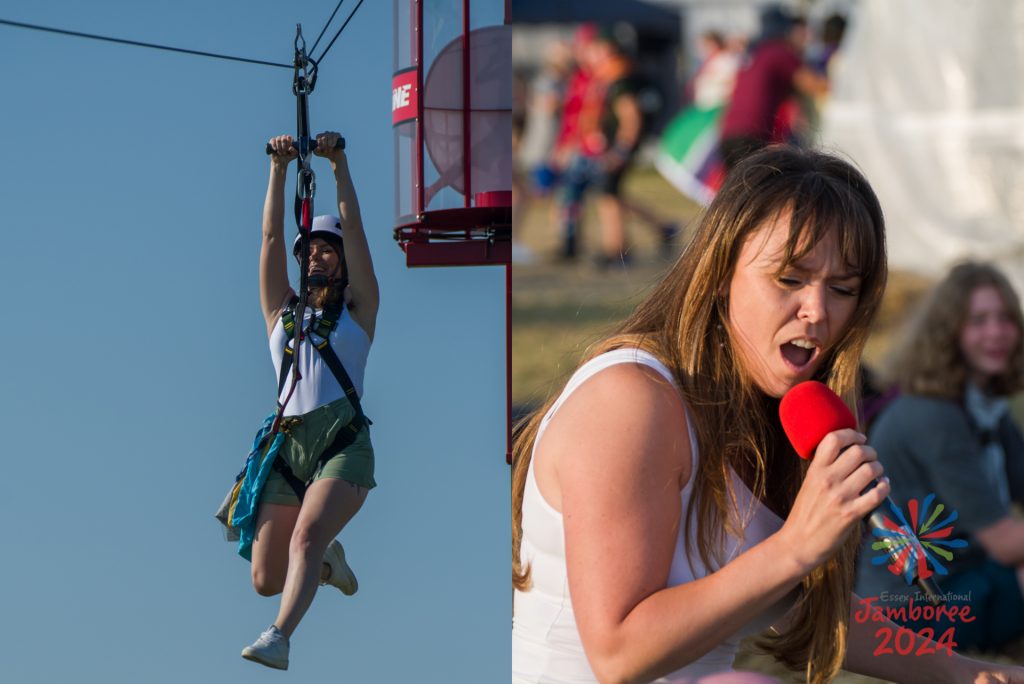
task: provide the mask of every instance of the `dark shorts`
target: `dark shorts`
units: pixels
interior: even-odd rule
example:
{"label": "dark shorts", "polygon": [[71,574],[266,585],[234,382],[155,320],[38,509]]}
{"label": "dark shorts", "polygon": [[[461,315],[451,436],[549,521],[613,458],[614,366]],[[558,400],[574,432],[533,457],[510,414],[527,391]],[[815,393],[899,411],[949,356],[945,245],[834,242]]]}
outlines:
{"label": "dark shorts", "polygon": [[619,195],[623,178],[630,165],[631,158],[622,165],[612,170],[605,169],[597,159],[592,158],[576,157],[560,178],[563,184],[563,201],[577,202],[582,200],[583,195],[587,190],[606,195],[615,196]]}
{"label": "dark shorts", "polygon": [[629,164],[627,163],[612,171],[604,170],[599,171],[595,176],[591,187],[596,192],[606,195],[618,196],[620,193],[621,184],[627,168]]}
{"label": "dark shorts", "polygon": [[[339,431],[346,428],[355,415],[354,409],[345,397],[301,416],[301,421],[289,427],[278,455],[289,465],[296,477],[303,481],[327,478],[343,479],[355,485],[369,489],[377,486],[374,477],[374,455],[369,433],[369,427],[364,425],[353,442],[327,460],[321,470],[317,473],[317,464],[321,454],[331,446]],[[273,503],[299,506],[300,502],[294,491],[279,472],[271,471],[260,497],[260,503]]]}

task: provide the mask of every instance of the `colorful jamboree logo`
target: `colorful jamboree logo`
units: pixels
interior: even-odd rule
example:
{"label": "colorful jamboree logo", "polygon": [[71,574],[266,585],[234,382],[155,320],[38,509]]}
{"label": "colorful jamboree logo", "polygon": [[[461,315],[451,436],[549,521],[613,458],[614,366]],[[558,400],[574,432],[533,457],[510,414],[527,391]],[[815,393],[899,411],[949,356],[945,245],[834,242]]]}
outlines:
{"label": "colorful jamboree logo", "polygon": [[[908,585],[913,584],[917,576],[927,580],[935,574],[948,575],[948,571],[942,561],[949,562],[954,557],[951,549],[964,548],[968,543],[961,539],[952,539],[953,523],[959,517],[955,509],[940,520],[946,509],[942,503],[935,504],[935,494],[930,494],[921,502],[913,498],[907,502],[906,514],[890,501],[889,508],[893,517],[883,514],[883,524],[872,529],[874,540],[871,549],[882,553],[872,558],[872,565],[885,565],[892,574],[903,577]],[[969,606],[935,606],[923,601],[918,593],[918,605],[910,598],[908,604],[894,607],[878,605],[880,597],[866,597],[862,599],[862,608],[854,614],[854,620],[861,623],[894,621],[898,624],[906,621],[935,623],[936,627],[924,626],[917,633],[901,625],[894,629],[888,624],[881,626],[874,635],[880,640],[874,654],[926,655],[944,651],[951,656],[956,645],[953,625],[958,621],[973,622]],[[942,630],[944,621],[950,624],[936,640],[936,628]]]}
{"label": "colorful jamboree logo", "polygon": [[884,552],[871,560],[874,565],[888,564],[887,569],[896,576],[902,575],[908,585],[912,585],[916,576],[926,579],[935,574],[929,566],[933,567],[938,574],[947,575],[948,571],[938,557],[948,562],[952,560],[954,554],[947,549],[966,547],[967,541],[960,539],[949,539],[953,532],[952,524],[959,516],[954,509],[942,521],[936,522],[945,509],[944,504],[938,503],[929,515],[929,511],[935,499],[935,493],[928,495],[920,506],[916,499],[910,499],[907,504],[907,516],[889,500],[889,507],[896,520],[883,514],[884,526],[873,528],[872,533],[878,539],[872,543],[871,550]]}

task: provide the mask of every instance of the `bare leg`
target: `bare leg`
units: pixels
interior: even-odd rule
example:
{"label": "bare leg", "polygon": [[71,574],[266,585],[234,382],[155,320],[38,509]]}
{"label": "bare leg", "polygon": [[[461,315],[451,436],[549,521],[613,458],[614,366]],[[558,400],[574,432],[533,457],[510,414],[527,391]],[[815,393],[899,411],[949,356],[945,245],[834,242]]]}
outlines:
{"label": "bare leg", "polygon": [[272,596],[280,593],[284,588],[288,565],[288,549],[300,510],[299,506],[281,504],[263,503],[259,508],[253,545],[251,571],[253,588],[262,596]]}
{"label": "bare leg", "polygon": [[600,194],[597,199],[597,208],[602,228],[602,244],[604,256],[613,261],[618,261],[625,251],[624,213],[622,204],[618,196],[607,194]]}
{"label": "bare leg", "polygon": [[[298,505],[264,504],[260,508],[252,550],[252,581],[254,588],[260,595],[271,596],[279,594],[283,591],[288,567],[288,550],[291,538],[300,510]],[[331,573],[327,563],[323,563],[320,579],[325,582]]]}
{"label": "bare leg", "polygon": [[591,179],[582,168],[566,172],[558,197],[563,243],[561,255],[562,260],[576,259],[580,244],[580,227],[584,207],[583,203],[586,190]]}
{"label": "bare leg", "polygon": [[278,615],[274,624],[289,639],[312,602],[323,572],[323,556],[328,545],[361,507],[369,490],[340,479],[326,478],[315,482],[308,488],[294,528],[289,547],[287,574]]}

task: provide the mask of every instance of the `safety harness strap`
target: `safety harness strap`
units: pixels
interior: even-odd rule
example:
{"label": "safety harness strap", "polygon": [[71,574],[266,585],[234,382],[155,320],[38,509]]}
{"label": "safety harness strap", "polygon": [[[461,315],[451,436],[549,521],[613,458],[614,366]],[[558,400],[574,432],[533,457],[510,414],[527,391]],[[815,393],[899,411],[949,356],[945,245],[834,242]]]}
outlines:
{"label": "safety harness strap", "polygon": [[298,301],[298,296],[293,296],[285,310],[282,314],[282,324],[286,338],[284,348],[284,354],[279,374],[278,393],[279,398],[284,387],[293,362],[294,353],[287,343],[295,337],[295,325],[294,308]]}
{"label": "safety harness strap", "polygon": [[[341,452],[353,442],[363,426],[373,424],[363,413],[357,391],[342,363],[330,344],[329,335],[337,326],[341,311],[341,305],[334,305],[324,310],[319,317],[314,316],[311,322],[311,332],[322,338],[322,342],[314,345],[338,382],[354,409],[355,415],[351,422],[339,430],[334,440],[322,453],[313,474],[309,480],[304,482],[295,475],[283,458],[276,458],[273,467],[288,483],[301,501],[304,497],[305,491],[322,469],[327,460]],[[279,376],[278,397],[284,387],[293,362],[293,352],[287,343],[296,338],[295,306],[298,302],[298,297],[294,296],[281,316],[286,338],[283,357]]]}
{"label": "safety harness strap", "polygon": [[[358,415],[363,415],[358,396],[350,377],[330,344],[329,335],[337,327],[341,311],[341,305],[334,305],[324,310],[319,317],[314,315],[309,331],[322,339],[321,343],[313,345],[318,351],[352,404]],[[294,312],[295,305],[298,301],[298,297],[293,297],[288,306],[282,314],[282,323],[286,337],[283,359],[279,375],[278,396],[283,390],[293,362],[294,353],[288,342],[294,339],[296,327]]]}
{"label": "safety harness strap", "polygon": [[334,351],[330,344],[316,347],[321,355],[321,356],[336,378],[353,407],[357,417],[365,418],[357,392],[353,384],[342,363]]}
{"label": "safety harness strap", "polygon": [[329,446],[324,450],[319,458],[315,469],[309,480],[303,481],[297,477],[282,457],[276,458],[272,466],[274,470],[280,473],[293,490],[300,501],[304,499],[305,492],[322,470],[327,461],[334,456],[342,452],[354,442],[359,432],[369,421],[363,416],[357,414],[349,424],[339,429],[335,438]]}

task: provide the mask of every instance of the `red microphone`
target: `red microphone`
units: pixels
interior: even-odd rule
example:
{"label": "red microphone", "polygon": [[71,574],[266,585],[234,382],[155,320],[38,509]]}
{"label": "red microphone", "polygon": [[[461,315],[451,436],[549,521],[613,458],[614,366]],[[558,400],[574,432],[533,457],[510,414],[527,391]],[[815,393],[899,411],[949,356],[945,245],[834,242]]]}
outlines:
{"label": "red microphone", "polygon": [[[807,459],[811,458],[822,439],[831,432],[845,428],[856,429],[857,425],[854,415],[840,397],[824,384],[814,381],[806,381],[795,386],[784,395],[780,403],[780,420],[785,433],[801,458]],[[916,576],[915,581],[933,605],[941,605],[943,601],[941,591],[933,581]],[[887,497],[884,504],[867,516],[867,522],[876,529],[886,529],[882,509],[887,505],[896,511],[894,503]],[[899,555],[894,546],[890,546],[890,556],[894,564],[899,564]],[[875,480],[864,491],[868,491],[879,483]]]}
{"label": "red microphone", "polygon": [[806,381],[795,386],[784,395],[780,404],[780,419],[785,433],[799,455],[805,459],[810,459],[823,438],[831,432],[845,428],[856,429],[857,425],[855,417],[846,405],[832,390],[822,383],[814,381]]}

